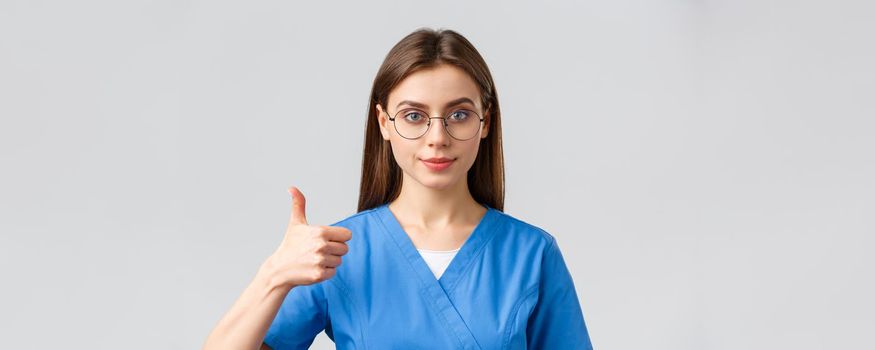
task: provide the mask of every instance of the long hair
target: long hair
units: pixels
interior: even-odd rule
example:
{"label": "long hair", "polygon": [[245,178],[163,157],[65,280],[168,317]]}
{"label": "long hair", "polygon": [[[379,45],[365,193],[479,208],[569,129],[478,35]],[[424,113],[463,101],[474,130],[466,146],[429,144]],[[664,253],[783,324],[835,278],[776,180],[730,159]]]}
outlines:
{"label": "long hair", "polygon": [[389,141],[382,138],[379,127],[378,113],[375,108],[376,103],[386,108],[390,91],[407,76],[419,70],[431,68],[441,64],[450,64],[462,69],[475,81],[480,90],[484,114],[490,128],[486,138],[481,138],[477,156],[467,175],[469,191],[476,201],[501,211],[504,211],[504,168],[499,103],[492,76],[483,58],[468,40],[454,30],[421,28],[404,37],[389,51],[376,75],[368,103],[368,117],[365,129],[365,137],[358,211],[370,209],[392,201],[400,194],[402,182],[402,170],[395,161]]}

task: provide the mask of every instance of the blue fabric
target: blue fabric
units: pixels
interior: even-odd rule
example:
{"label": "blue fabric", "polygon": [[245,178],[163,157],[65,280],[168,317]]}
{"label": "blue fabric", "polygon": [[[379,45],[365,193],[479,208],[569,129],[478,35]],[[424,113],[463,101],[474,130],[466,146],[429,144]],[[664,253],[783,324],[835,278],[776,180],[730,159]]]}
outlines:
{"label": "blue fabric", "polygon": [[321,283],[293,288],[287,295],[265,337],[265,342],[274,350],[307,349],[323,329],[340,349],[593,349],[572,279],[555,238],[544,230],[490,207],[456,255],[440,279],[435,277],[387,205],[383,205],[359,212],[331,225],[344,227],[352,231],[349,249],[334,277]]}

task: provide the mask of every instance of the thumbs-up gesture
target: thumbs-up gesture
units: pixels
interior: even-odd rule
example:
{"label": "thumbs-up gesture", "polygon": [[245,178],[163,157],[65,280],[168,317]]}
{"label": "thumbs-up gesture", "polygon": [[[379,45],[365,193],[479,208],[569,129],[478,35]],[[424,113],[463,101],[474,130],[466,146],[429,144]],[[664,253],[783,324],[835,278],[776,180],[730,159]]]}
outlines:
{"label": "thumbs-up gesture", "polygon": [[287,189],[293,200],[290,220],[284,237],[278,249],[271,255],[270,259],[275,272],[274,276],[279,279],[279,283],[292,287],[317,283],[329,279],[335,275],[337,266],[341,264],[341,257],[348,252],[348,247],[345,242],[351,239],[352,234],[350,230],[342,227],[328,226],[314,226],[308,225],[305,214],[305,199],[302,193],[293,186]]}

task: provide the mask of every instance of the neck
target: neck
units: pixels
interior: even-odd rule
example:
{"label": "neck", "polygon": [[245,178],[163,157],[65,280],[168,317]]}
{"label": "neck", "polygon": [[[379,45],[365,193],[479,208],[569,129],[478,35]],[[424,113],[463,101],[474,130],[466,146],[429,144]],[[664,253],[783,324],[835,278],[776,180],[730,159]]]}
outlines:
{"label": "neck", "polygon": [[475,221],[482,216],[485,208],[474,200],[469,191],[466,177],[459,181],[445,188],[437,189],[424,186],[404,173],[401,192],[395,200],[389,203],[390,210],[402,217],[410,224],[427,229],[441,229],[455,223]]}

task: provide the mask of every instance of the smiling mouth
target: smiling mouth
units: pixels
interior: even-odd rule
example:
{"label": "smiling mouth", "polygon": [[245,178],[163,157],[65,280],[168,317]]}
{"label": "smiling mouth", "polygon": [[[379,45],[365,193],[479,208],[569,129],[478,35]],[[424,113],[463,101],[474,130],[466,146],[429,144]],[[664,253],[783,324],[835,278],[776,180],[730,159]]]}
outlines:
{"label": "smiling mouth", "polygon": [[455,159],[445,159],[441,160],[434,161],[426,160],[421,160],[430,170],[437,171],[443,170],[447,168],[454,163]]}
{"label": "smiling mouth", "polygon": [[454,159],[444,158],[439,159],[431,158],[429,159],[421,159],[424,161],[432,163],[442,163],[454,161]]}

